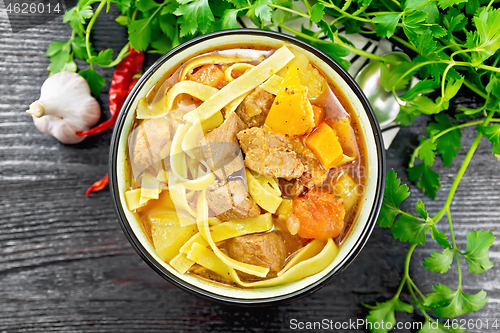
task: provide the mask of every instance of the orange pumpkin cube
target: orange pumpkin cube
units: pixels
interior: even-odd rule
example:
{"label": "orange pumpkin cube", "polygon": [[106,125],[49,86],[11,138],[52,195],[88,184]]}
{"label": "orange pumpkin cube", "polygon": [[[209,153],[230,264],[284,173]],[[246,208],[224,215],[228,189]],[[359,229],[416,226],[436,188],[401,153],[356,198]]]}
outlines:
{"label": "orange pumpkin cube", "polygon": [[324,122],[322,122],[315,131],[306,138],[306,144],[313,152],[320,162],[323,167],[328,170],[341,161],[343,156],[343,151],[336,133],[329,125]]}
{"label": "orange pumpkin cube", "polygon": [[300,79],[298,71],[295,66],[290,66],[266,119],[265,124],[270,130],[283,135],[287,137],[292,138],[308,133],[311,129],[313,125],[313,114],[308,109],[307,105],[308,101],[305,93],[305,89],[300,85]]}

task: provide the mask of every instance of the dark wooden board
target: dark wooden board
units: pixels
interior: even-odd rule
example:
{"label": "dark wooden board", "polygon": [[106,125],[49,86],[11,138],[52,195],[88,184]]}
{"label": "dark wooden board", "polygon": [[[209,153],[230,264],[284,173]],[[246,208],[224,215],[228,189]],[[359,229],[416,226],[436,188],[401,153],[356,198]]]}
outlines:
{"label": "dark wooden board", "polygon": [[[112,207],[111,197],[107,190],[87,198],[84,194],[87,187],[106,173],[111,130],[75,146],[63,145],[39,132],[25,111],[31,103],[39,97],[40,87],[47,76],[48,59],[44,55],[49,42],[67,39],[71,33],[60,17],[43,25],[13,34],[10,30],[5,12],[0,4],[0,313],[0,332],[122,332],[187,331],[227,332],[290,331],[290,320],[307,321],[348,321],[365,317],[367,310],[360,304],[386,300],[393,295],[401,278],[407,245],[394,240],[389,230],[376,227],[364,250],[345,272],[316,293],[289,304],[259,309],[231,307],[209,302],[180,290],[161,278],[147,266],[131,247],[121,230]],[[452,209],[458,246],[465,248],[465,232],[474,229],[489,229],[500,235],[500,163],[491,153],[491,144],[483,140],[456,194]],[[462,317],[467,319],[500,320],[500,281],[498,268],[500,249],[497,241],[491,249],[491,259],[497,266],[482,275],[464,273],[464,288],[470,292],[486,290],[491,300],[482,311]],[[395,143],[387,153],[389,168],[393,168],[406,180],[404,168],[411,147],[415,145],[428,120],[423,118],[400,132]],[[411,273],[423,291],[430,292],[433,283],[442,282],[454,288],[457,283],[456,269],[452,268],[446,275],[428,272],[420,264],[437,246],[418,247],[411,264]],[[436,170],[440,173],[443,186],[435,201],[428,200],[414,185],[410,185],[412,195],[402,207],[409,210],[420,198],[433,214],[441,207],[459,166],[465,155],[463,150],[453,165],[447,169],[437,160]],[[126,31],[112,20],[113,14],[98,19],[93,37],[96,49],[112,47],[116,54],[126,41]],[[472,106],[477,104],[476,98],[465,92],[456,102],[462,105]],[[466,149],[473,140],[474,130],[468,129],[464,131],[463,145]],[[101,96],[105,98],[113,70],[101,70],[107,84]],[[421,315],[397,315],[399,321],[422,321]],[[440,224],[439,229],[449,233],[447,224]],[[497,330],[473,329],[472,332],[493,332]],[[104,100],[103,109],[107,116],[107,104]],[[149,65],[155,58],[148,56]]]}

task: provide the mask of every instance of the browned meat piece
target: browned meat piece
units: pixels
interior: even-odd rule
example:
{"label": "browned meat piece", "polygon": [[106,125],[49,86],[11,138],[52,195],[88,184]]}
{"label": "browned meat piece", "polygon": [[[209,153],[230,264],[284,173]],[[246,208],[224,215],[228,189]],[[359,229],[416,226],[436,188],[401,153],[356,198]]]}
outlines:
{"label": "browned meat piece", "polygon": [[209,162],[212,169],[219,179],[225,179],[232,174],[243,169],[244,167],[243,158],[236,134],[247,127],[237,115],[233,113],[228,117],[224,123],[207,134],[202,142],[205,157]]}
{"label": "browned meat piece", "polygon": [[299,182],[306,187],[310,189],[316,186],[321,186],[326,179],[327,175],[321,165],[319,161],[311,150],[299,139],[291,140],[292,149],[298,154],[299,158],[304,165],[305,166],[305,170],[303,174],[299,179]]}
{"label": "browned meat piece", "polygon": [[129,138],[129,153],[131,156],[133,173],[136,178],[145,170],[151,167],[155,168],[157,165],[161,165],[161,160],[168,156],[171,146],[171,121],[166,118],[157,118],[143,121],[139,126],[135,128],[132,134]]}
{"label": "browned meat piece", "polygon": [[294,179],[290,181],[288,181],[284,179],[280,179],[279,182],[280,187],[282,192],[285,197],[290,198],[294,198],[299,196],[304,192],[305,188],[305,186],[300,182],[300,178],[298,179]]}
{"label": "browned meat piece", "polygon": [[271,270],[266,277],[271,277],[276,276],[276,273],[280,271],[284,265],[286,252],[284,242],[278,233],[274,232],[268,232],[270,233],[247,235],[233,238],[228,241],[226,247],[229,256],[234,259],[246,263],[268,268]]}
{"label": "browned meat piece", "polygon": [[250,127],[260,127],[264,124],[275,97],[274,95],[269,93],[263,89],[258,86],[255,90],[246,97],[237,109],[236,112],[243,121]]}
{"label": "browned meat piece", "polygon": [[306,169],[295,152],[291,148],[289,141],[283,136],[263,128],[254,127],[243,131],[237,134],[242,149],[245,154],[245,165],[250,169],[264,175],[279,178],[284,178],[288,180],[300,177]]}
{"label": "browned meat piece", "polygon": [[215,183],[210,185],[207,192],[207,199],[209,207],[216,215],[220,219],[224,221],[236,220],[259,216],[261,210],[250,195],[245,184],[242,180],[235,180],[222,185],[219,183]]}

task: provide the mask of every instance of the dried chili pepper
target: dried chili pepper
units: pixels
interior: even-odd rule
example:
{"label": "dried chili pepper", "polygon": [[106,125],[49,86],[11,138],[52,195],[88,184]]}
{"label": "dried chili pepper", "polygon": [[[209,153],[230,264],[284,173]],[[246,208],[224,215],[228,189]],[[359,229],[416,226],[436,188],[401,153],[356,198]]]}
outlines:
{"label": "dried chili pepper", "polygon": [[84,137],[90,136],[104,131],[112,127],[115,123],[119,112],[129,92],[129,87],[134,79],[133,77],[141,70],[144,57],[144,53],[135,51],[132,47],[129,50],[129,55],[122,60],[115,68],[109,92],[109,107],[111,118],[95,127],[87,131],[80,132],[76,132],[77,135]]}
{"label": "dried chili pepper", "polygon": [[[85,137],[99,133],[112,127],[115,123],[119,112],[125,100],[131,89],[138,79],[134,79],[134,76],[141,70],[144,57],[144,52],[136,52],[133,48],[129,48],[129,55],[122,60],[115,68],[109,92],[109,107],[111,118],[95,127],[87,131],[81,132],[76,132],[76,134]],[[109,182],[108,173],[104,178],[94,183],[86,192],[86,196],[89,196],[93,192],[101,190],[107,186]]]}
{"label": "dried chili pepper", "polygon": [[107,186],[109,182],[108,174],[106,174],[104,178],[96,182],[90,187],[88,188],[86,192],[86,196],[88,196],[91,194],[89,193],[95,192],[101,190]]}

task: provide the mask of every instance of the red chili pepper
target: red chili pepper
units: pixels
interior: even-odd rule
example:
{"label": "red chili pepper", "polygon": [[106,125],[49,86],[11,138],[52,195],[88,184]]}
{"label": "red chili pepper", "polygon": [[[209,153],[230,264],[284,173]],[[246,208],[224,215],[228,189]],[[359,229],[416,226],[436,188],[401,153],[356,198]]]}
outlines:
{"label": "red chili pepper", "polygon": [[128,90],[128,94],[126,95],[130,94],[131,91],[139,79],[140,78],[135,78],[130,84]]}
{"label": "red chili pepper", "polygon": [[[119,112],[125,100],[131,89],[138,79],[134,79],[133,76],[137,74],[141,70],[144,59],[144,52],[137,52],[131,47],[129,50],[129,55],[122,60],[115,68],[109,92],[109,107],[111,118],[95,127],[87,131],[80,132],[76,132],[77,135],[85,137],[99,133],[112,127],[115,123]],[[93,192],[101,190],[109,184],[108,173],[104,178],[94,183],[86,192],[86,196],[89,196]]]}
{"label": "red chili pepper", "polygon": [[112,127],[115,123],[119,112],[129,92],[129,87],[133,80],[133,76],[137,74],[141,70],[144,57],[144,52],[136,52],[133,48],[129,48],[129,55],[122,60],[115,68],[109,92],[109,107],[111,118],[95,127],[87,131],[76,132],[77,135],[84,137],[90,136],[104,131]]}
{"label": "red chili pepper", "polygon": [[90,187],[88,188],[86,192],[86,196],[89,196],[90,194],[90,193],[101,190],[107,186],[109,182],[108,174],[106,174],[104,178],[96,182]]}

